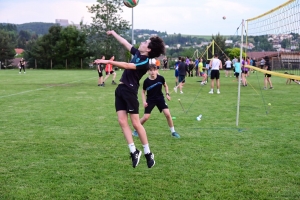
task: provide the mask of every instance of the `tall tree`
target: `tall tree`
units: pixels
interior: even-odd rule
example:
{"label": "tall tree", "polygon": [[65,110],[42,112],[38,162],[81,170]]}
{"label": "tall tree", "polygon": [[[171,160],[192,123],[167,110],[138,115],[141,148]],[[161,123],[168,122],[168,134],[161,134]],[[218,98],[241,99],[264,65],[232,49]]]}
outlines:
{"label": "tall tree", "polygon": [[0,59],[1,63],[3,63],[7,62],[7,60],[13,59],[16,53],[15,52],[13,44],[9,41],[13,40],[11,39],[11,35],[6,31],[2,30],[0,30]]}
{"label": "tall tree", "polygon": [[[216,53],[220,56],[222,56],[223,55],[226,48],[225,42],[226,38],[220,35],[220,34],[219,32],[216,36],[212,35],[212,40],[216,41],[215,42],[214,54],[215,53]],[[213,56],[212,54],[211,57]]]}
{"label": "tall tree", "polygon": [[53,26],[49,29],[49,33],[39,38],[36,43],[29,43],[28,49],[25,53],[25,59],[27,60],[30,67],[35,67],[35,61],[37,61],[39,68],[50,68],[52,63],[52,68],[65,68],[66,61],[67,59],[68,68],[80,68],[82,62],[87,66],[86,60],[90,55],[87,47],[86,38],[86,34],[78,29],[74,26],[70,26],[63,28],[60,26]]}
{"label": "tall tree", "polygon": [[129,25],[128,21],[122,19],[119,13],[123,12],[122,8],[123,4],[123,0],[97,0],[98,4],[88,7],[88,11],[94,15],[92,18],[93,21],[90,26],[83,26],[83,30],[85,30],[88,36],[88,40],[90,51],[92,51],[96,57],[100,57],[102,55],[110,56],[115,55],[116,59],[124,58],[124,50],[117,41],[107,36],[106,32],[109,30],[115,30],[119,34],[124,36],[127,30],[129,30]]}

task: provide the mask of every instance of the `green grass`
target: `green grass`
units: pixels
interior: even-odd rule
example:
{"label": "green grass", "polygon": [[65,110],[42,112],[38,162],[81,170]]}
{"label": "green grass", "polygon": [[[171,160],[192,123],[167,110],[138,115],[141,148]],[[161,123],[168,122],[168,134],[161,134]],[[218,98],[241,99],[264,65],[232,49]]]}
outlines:
{"label": "green grass", "polygon": [[[0,70],[0,199],[153,199],[300,199],[300,183],[299,84],[285,85],[285,79],[272,76],[275,90],[260,90],[263,83],[263,74],[253,74],[248,78],[249,86],[241,88],[241,97],[239,127],[236,126],[237,85],[233,78],[225,78],[222,71],[221,84],[221,94],[208,95],[209,85],[200,87],[196,77],[188,77],[183,95],[171,93],[172,101],[168,102],[172,116],[177,117],[174,121],[176,131],[181,135],[180,139],[172,138],[164,116],[154,109],[151,117],[145,125],[151,149],[155,154],[156,164],[152,169],[148,169],[143,156],[137,169],[132,168],[128,148],[118,123],[114,107],[114,91],[116,86],[110,84],[111,77],[104,88],[97,87],[97,71],[58,71],[28,70],[26,74],[18,74],[18,70]],[[159,71],[165,76],[171,92],[174,85],[174,71]],[[178,101],[179,97],[187,113],[183,112]],[[135,137],[137,148],[142,149],[140,141]],[[200,114],[204,115],[200,122],[195,119]],[[117,81],[121,74],[121,70],[117,76]],[[270,102],[271,106],[266,105]]]}

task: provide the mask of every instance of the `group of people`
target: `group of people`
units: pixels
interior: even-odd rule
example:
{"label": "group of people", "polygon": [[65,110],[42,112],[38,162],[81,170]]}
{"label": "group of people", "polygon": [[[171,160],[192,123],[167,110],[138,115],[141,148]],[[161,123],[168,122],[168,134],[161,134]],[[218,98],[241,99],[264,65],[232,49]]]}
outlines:
{"label": "group of people", "polygon": [[[116,85],[115,79],[116,77],[116,73],[113,68],[113,65],[108,63],[104,67],[104,64],[98,63],[97,66],[98,75],[99,77],[98,82],[98,86],[105,87],[105,81],[110,77],[108,76],[113,75],[112,82],[113,85]],[[103,70],[105,70],[106,74],[105,78],[104,79],[103,81]],[[105,57],[104,54],[100,60],[105,60]],[[113,56],[109,59],[112,61],[114,60],[114,56]]]}
{"label": "group of people", "polygon": [[[188,67],[192,64],[196,66],[196,74],[194,75],[202,77],[201,85],[202,84],[203,85],[207,84],[207,79],[209,75],[211,79],[211,89],[208,93],[213,94],[214,84],[214,80],[216,80],[217,90],[217,94],[220,94],[220,84],[219,77],[220,79],[220,74],[219,70],[222,69],[222,63],[217,54],[215,54],[213,59],[206,61],[205,61],[201,58],[195,60],[195,62],[191,61],[190,61],[189,57],[183,58],[185,57],[179,57],[177,62],[176,62],[174,67],[175,69],[175,85],[174,90],[177,94],[178,87],[180,90],[180,94],[183,94],[182,88],[185,83],[186,76],[190,76],[191,72],[191,68]],[[206,73],[203,71],[207,71]]]}
{"label": "group of people", "polygon": [[[254,70],[249,69],[246,65],[256,66],[256,59],[247,57],[241,60],[235,57],[232,61],[227,57],[223,62],[219,59],[217,54],[210,60],[205,61],[203,58],[194,59],[196,60],[194,62],[189,59],[189,57],[183,58],[185,57],[179,57],[174,66],[175,70],[175,85],[174,90],[176,93],[179,87],[180,93],[183,94],[182,88],[185,83],[186,76],[190,76],[191,72],[190,71],[190,65],[195,65],[195,76],[199,76],[202,77],[201,85],[206,85],[209,76],[211,80],[211,89],[208,94],[214,94],[214,80],[216,80],[217,90],[217,94],[220,94],[220,74],[219,70],[225,67],[225,77],[231,77],[232,71],[232,66],[235,78],[236,77],[237,81],[241,81],[243,87],[248,85],[247,81],[247,77],[250,76],[251,70],[254,74]],[[269,85],[269,89],[273,89],[271,78],[271,74],[265,73],[264,85],[263,89],[267,89],[268,84]],[[271,72],[271,67],[269,62],[269,58],[266,56],[260,63],[261,68]],[[241,73],[241,80],[238,79]]]}

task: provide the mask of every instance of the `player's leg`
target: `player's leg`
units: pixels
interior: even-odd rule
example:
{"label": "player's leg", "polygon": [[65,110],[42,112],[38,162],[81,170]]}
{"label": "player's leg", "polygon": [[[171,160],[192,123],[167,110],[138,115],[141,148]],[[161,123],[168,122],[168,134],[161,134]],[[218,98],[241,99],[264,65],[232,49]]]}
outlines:
{"label": "player's leg", "polygon": [[167,122],[171,132],[171,135],[176,138],[180,138],[180,136],[175,130],[172,118],[170,112],[168,108],[163,109],[162,111],[164,114],[167,120]]}
{"label": "player's leg", "polygon": [[112,75],[113,73],[113,77],[112,84],[116,85],[115,80],[116,76],[116,72],[113,71]]}
{"label": "player's leg", "polygon": [[267,78],[267,74],[265,74],[264,83],[264,89],[267,89],[267,81],[268,83]]}
{"label": "player's leg", "polygon": [[269,75],[268,80],[270,87],[270,89],[273,89],[273,87],[271,79],[271,75]]}
{"label": "player's leg", "polygon": [[106,75],[103,81],[103,85],[105,82],[109,77],[110,76],[110,72],[106,72]]}
{"label": "player's leg", "polygon": [[209,73],[211,73],[211,89],[209,93],[209,94],[213,94],[214,85],[215,73],[216,70],[213,70]]}

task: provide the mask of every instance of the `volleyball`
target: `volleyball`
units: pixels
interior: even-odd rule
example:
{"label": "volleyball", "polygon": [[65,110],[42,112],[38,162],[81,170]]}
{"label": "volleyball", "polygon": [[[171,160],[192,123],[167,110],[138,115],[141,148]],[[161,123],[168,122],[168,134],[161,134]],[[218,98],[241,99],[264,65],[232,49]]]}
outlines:
{"label": "volleyball", "polygon": [[130,8],[132,8],[138,5],[139,1],[140,0],[123,0],[124,5]]}
{"label": "volleyball", "polygon": [[223,16],[223,20],[227,19],[225,18],[227,17]]}

